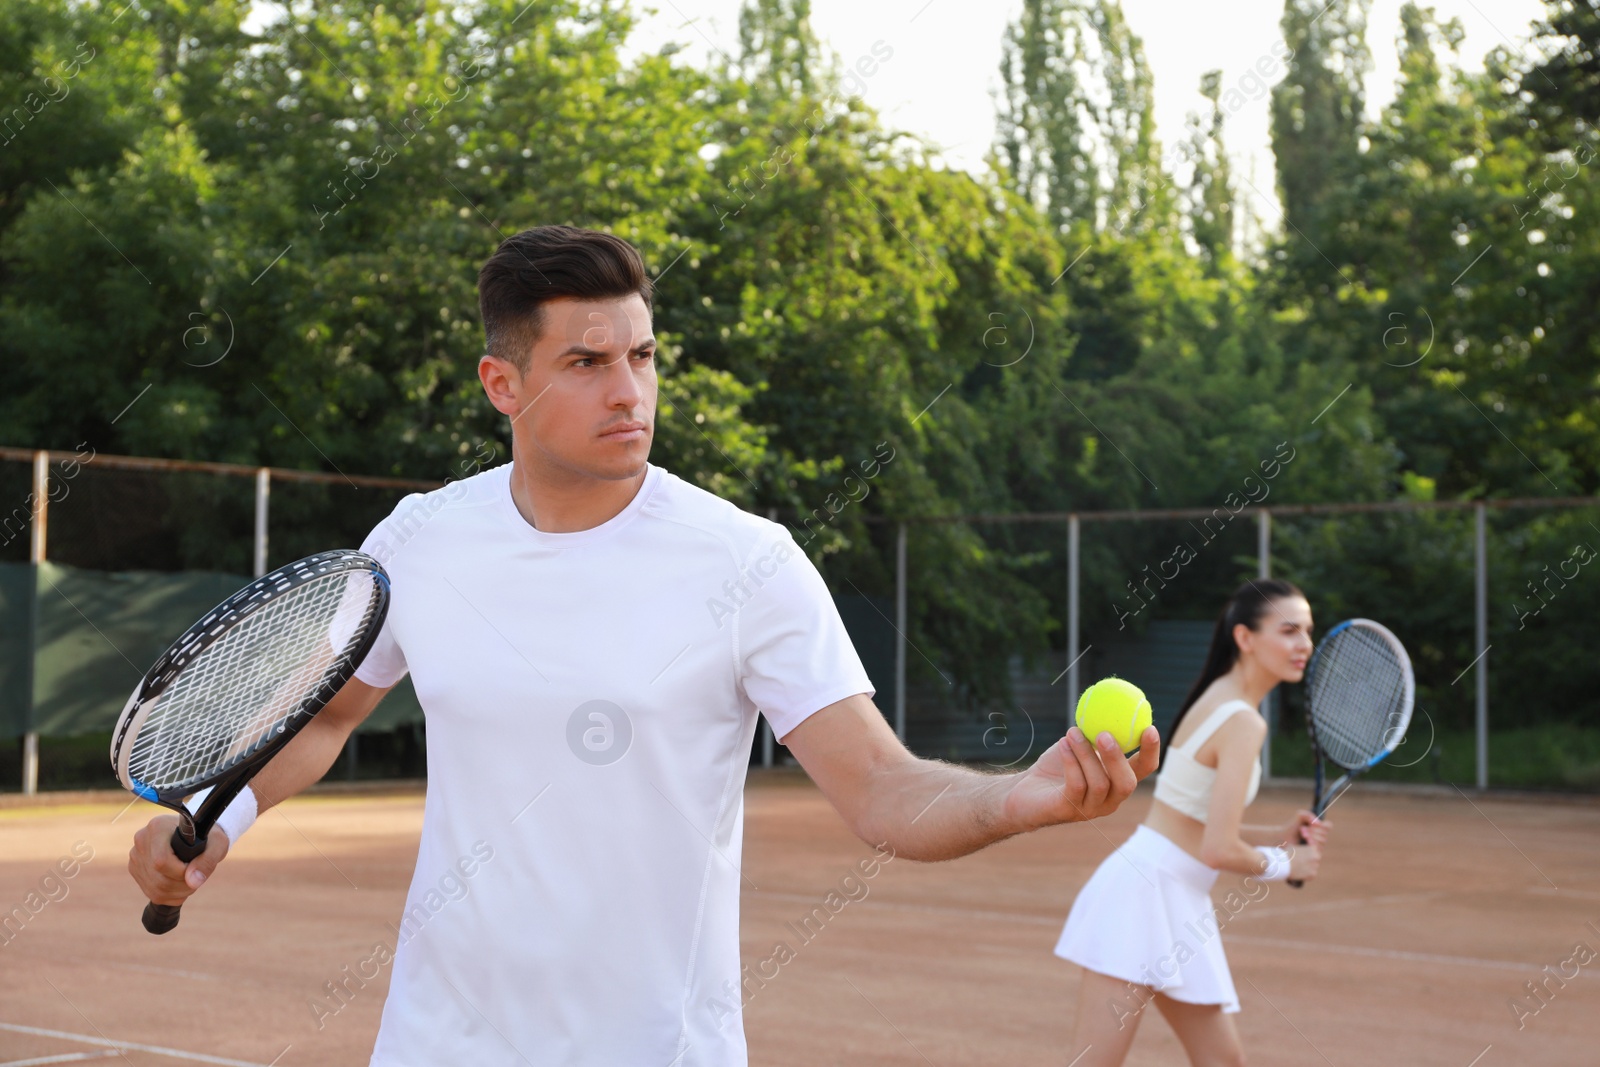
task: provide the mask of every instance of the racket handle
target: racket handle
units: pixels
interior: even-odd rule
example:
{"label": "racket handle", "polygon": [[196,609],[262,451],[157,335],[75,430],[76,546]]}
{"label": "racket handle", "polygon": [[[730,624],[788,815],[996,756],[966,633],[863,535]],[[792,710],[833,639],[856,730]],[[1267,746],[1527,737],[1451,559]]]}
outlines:
{"label": "racket handle", "polygon": [[[1289,879],[1286,883],[1290,886],[1297,889],[1303,888],[1305,882],[1300,879]],[[1307,840],[1303,833],[1298,834],[1300,844],[1308,844]]]}
{"label": "racket handle", "polygon": [[180,917],[181,905],[159,905],[152,902],[146,905],[142,917],[143,926],[150,934],[163,935],[177,926]]}
{"label": "racket handle", "polygon": [[[142,924],[149,934],[160,935],[169,932],[177,926],[181,915],[181,905],[161,905],[149,902],[142,913]],[[198,834],[192,844],[176,829],[170,842],[173,850],[179,859],[187,863],[204,853],[208,841],[206,836]]]}

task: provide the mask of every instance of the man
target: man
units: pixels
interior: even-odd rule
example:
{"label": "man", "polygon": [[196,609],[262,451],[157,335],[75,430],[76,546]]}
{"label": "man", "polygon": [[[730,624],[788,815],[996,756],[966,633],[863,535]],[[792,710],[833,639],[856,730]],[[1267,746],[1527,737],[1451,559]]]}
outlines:
{"label": "man", "polygon": [[388,567],[393,601],[382,634],[352,682],[275,758],[223,820],[206,853],[185,867],[170,852],[171,815],[138,831],[129,869],[150,900],[177,905],[194,892],[255,814],[320,780],[352,731],[408,670],[427,716],[429,782],[420,850],[372,1064],[376,1067],[438,1067],[443,1064],[744,1065],[743,1028],[727,1018],[740,983],[738,914],[744,778],[759,710],[860,839],[906,859],[956,858],[1018,832],[1110,813],[1157,764],[1158,735],[1149,729],[1131,765],[1104,734],[1099,754],[1075,729],[1024,773],[994,776],[911,756],[888,728],[822,579],[784,527],[748,514],[648,463],[658,396],[649,281],[636,249],[610,234],[549,225],[505,239],[478,276],[487,347],[478,370],[490,402],[512,420],[512,462],[402,503],[362,546]]}

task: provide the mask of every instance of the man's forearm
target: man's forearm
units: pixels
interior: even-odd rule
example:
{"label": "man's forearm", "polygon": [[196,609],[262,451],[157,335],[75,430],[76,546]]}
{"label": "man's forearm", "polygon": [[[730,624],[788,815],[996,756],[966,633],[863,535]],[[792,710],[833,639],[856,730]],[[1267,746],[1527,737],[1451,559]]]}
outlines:
{"label": "man's forearm", "polygon": [[337,721],[316,716],[251,780],[250,787],[256,795],[259,812],[297,794],[320,780],[336,760],[351,732]]}
{"label": "man's forearm", "polygon": [[250,783],[260,811],[291,797],[319,781],[333,764],[351,734],[367,717],[392,687],[376,688],[353,678],[347,682],[322,711],[312,718],[256,776]]}
{"label": "man's forearm", "polygon": [[1124,758],[1109,735],[1100,749],[1073,727],[1062,740],[1050,745],[1025,772],[993,775],[913,756],[889,729],[881,713],[865,694],[854,695],[819,710],[788,732],[782,739],[854,832],[870,845],[890,845],[898,855],[920,860],[948,859],[971,853],[1005,837],[1056,823],[1083,821],[1112,813],[1133,792],[1139,778],[1155,771],[1161,746],[1154,728],[1144,732],[1135,762]]}
{"label": "man's forearm", "polygon": [[868,795],[869,799],[854,829],[863,840],[875,845],[886,844],[900,857],[926,861],[950,859],[968,854],[1029,827],[1009,824],[1004,814],[1004,796],[1015,776],[984,774],[964,767],[930,760],[911,758],[878,771]]}

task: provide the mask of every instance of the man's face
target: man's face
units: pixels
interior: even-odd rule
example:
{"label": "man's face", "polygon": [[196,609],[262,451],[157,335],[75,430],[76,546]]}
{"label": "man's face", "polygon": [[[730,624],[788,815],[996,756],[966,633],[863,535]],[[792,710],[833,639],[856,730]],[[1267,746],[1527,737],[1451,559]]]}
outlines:
{"label": "man's face", "polygon": [[513,417],[514,430],[538,453],[541,462],[589,479],[618,480],[636,476],[644,470],[652,443],[657,396],[656,347],[649,310],[641,296],[635,294],[622,299],[599,301],[559,298],[543,305],[545,326],[532,350],[526,374],[519,376],[515,365],[486,355],[479,370],[486,389],[496,408]]}

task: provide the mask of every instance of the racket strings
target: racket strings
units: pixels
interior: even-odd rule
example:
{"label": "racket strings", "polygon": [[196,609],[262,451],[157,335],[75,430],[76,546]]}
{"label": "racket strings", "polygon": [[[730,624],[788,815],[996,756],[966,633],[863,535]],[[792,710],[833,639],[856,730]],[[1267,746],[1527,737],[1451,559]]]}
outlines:
{"label": "racket strings", "polygon": [[1403,735],[1409,722],[1407,667],[1392,645],[1377,633],[1363,626],[1350,626],[1332,637],[1319,652],[1309,690],[1310,710],[1318,744],[1330,760],[1348,769],[1365,766],[1375,757],[1392,749]]}
{"label": "racket strings", "polygon": [[373,610],[373,578],[369,572],[349,571],[319,576],[278,596],[229,628],[182,669],[167,690],[159,696],[130,745],[128,765],[129,775],[158,790],[167,790],[216,774],[244,758],[284,727],[367,629]]}

